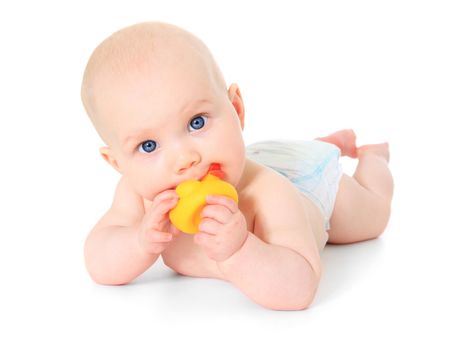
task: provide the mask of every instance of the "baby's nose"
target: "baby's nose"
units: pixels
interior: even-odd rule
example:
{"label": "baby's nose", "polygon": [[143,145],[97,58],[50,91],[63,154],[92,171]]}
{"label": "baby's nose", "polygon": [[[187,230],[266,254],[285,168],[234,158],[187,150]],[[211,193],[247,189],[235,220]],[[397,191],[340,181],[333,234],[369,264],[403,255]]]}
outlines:
{"label": "baby's nose", "polygon": [[182,174],[189,169],[190,169],[197,165],[200,161],[201,160],[199,154],[195,151],[192,150],[184,152],[180,152],[178,156],[177,157],[176,169],[178,174]]}

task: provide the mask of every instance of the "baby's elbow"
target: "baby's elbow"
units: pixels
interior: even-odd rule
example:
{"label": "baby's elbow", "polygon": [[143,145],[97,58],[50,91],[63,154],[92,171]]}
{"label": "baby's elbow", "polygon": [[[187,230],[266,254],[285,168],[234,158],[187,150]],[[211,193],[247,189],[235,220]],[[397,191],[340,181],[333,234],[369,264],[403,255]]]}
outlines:
{"label": "baby's elbow", "polygon": [[312,305],[316,291],[314,290],[301,295],[291,298],[287,298],[283,300],[275,301],[272,303],[263,306],[276,311],[299,311],[304,310],[308,308]]}
{"label": "baby's elbow", "polygon": [[297,311],[304,310],[310,307],[312,304],[314,300],[317,290],[317,285],[314,287],[310,287],[305,290],[304,293],[300,293],[300,294],[296,301],[291,304],[290,310]]}
{"label": "baby's elbow", "polygon": [[277,300],[272,300],[272,304],[267,307],[274,310],[283,311],[297,311],[304,310],[310,307],[313,302],[317,292],[320,279],[320,276],[313,273],[310,277],[307,282],[302,285],[297,285],[296,288],[293,288],[289,296],[287,295],[281,297]]}
{"label": "baby's elbow", "polygon": [[126,280],[114,279],[109,277],[105,277],[89,273],[90,276],[93,281],[99,285],[112,286],[126,285],[127,284],[131,282]]}
{"label": "baby's elbow", "polygon": [[309,277],[305,279],[303,284],[299,286],[296,296],[295,300],[292,305],[292,310],[303,310],[309,308],[312,304],[315,298],[318,288],[320,282],[321,274],[320,270],[316,270],[313,267],[309,274]]}
{"label": "baby's elbow", "polygon": [[106,285],[110,286],[119,285],[123,285],[127,284],[132,281],[128,279],[124,279],[120,276],[114,276],[111,274],[107,273],[93,264],[93,263],[87,260],[85,262],[86,269],[91,279],[96,283],[100,285]]}
{"label": "baby's elbow", "polygon": [[290,310],[303,310],[309,308],[312,304],[316,295],[320,281],[321,277],[321,273],[320,269],[316,269],[311,267],[309,270],[308,276],[305,276],[295,290],[297,291],[294,299],[290,305]]}
{"label": "baby's elbow", "polygon": [[88,239],[84,247],[84,257],[85,267],[91,279],[96,283],[102,285],[124,285],[129,283],[133,280],[126,276],[122,276],[112,269],[106,268],[101,260],[97,258],[100,255],[88,244],[89,240]]}

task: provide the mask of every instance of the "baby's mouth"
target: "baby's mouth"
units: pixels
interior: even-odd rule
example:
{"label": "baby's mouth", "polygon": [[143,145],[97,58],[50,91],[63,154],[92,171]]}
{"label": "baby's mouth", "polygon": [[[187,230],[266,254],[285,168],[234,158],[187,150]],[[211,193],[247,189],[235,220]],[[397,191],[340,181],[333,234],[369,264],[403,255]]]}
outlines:
{"label": "baby's mouth", "polygon": [[[217,177],[221,180],[222,180],[225,178],[225,174],[221,169],[221,165],[218,163],[211,163],[206,174],[205,174],[198,179],[198,181],[200,181],[205,177],[210,174]],[[168,189],[175,190],[178,185],[178,184],[173,187],[172,187]]]}

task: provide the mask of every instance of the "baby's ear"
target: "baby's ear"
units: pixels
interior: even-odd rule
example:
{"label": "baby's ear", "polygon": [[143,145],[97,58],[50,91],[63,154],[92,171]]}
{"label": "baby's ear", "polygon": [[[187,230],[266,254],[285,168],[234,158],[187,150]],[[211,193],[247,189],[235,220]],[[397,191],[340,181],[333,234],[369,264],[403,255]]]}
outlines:
{"label": "baby's ear", "polygon": [[120,168],[116,159],[113,155],[111,149],[107,146],[103,146],[105,147],[101,147],[99,151],[104,160],[108,163],[115,169],[119,172],[121,173]]}
{"label": "baby's ear", "polygon": [[239,118],[242,130],[244,129],[245,111],[244,104],[241,95],[239,87],[235,84],[231,84],[231,85],[228,90],[228,95],[229,99],[235,110]]}

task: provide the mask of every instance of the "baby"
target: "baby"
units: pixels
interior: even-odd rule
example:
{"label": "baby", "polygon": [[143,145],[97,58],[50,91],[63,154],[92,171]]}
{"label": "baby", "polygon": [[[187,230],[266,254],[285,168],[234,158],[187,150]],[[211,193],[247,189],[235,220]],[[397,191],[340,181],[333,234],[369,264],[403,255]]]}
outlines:
{"label": "baby", "polygon": [[[279,140],[256,143],[246,148],[242,136],[245,114],[240,90],[235,83],[227,89],[223,76],[206,46],[195,36],[173,25],[151,22],[125,28],[113,34],[95,49],[85,70],[82,87],[82,100],[88,115],[106,146],[99,149],[103,158],[122,175],[117,187],[112,205],[91,231],[85,243],[85,262],[92,279],[98,283],[116,285],[128,283],[144,272],[161,256],[166,266],[183,275],[223,279],[232,283],[256,303],[268,308],[280,310],[306,309],[313,301],[321,276],[320,252],[327,242],[337,244],[352,243],[376,238],[383,232],[389,219],[393,182],[388,166],[388,144],[367,145],[357,148],[353,131],[344,130],[316,140],[302,141]],[[203,178],[212,169],[218,169],[224,179],[236,188],[239,198],[238,204],[225,196],[207,196],[198,232],[193,235],[182,233],[170,223],[168,213],[177,203],[176,186],[186,180]],[[340,156],[358,157],[358,165],[353,177],[342,174],[338,161]]]}

